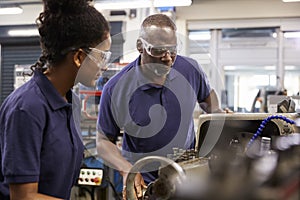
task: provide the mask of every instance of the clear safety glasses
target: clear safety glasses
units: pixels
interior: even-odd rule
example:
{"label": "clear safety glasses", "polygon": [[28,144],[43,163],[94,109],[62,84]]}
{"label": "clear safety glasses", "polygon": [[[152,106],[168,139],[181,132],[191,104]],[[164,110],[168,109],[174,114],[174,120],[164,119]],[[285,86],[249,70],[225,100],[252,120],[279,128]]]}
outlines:
{"label": "clear safety glasses", "polygon": [[165,56],[167,52],[172,56],[176,56],[177,52],[177,45],[170,45],[158,46],[154,46],[142,38],[139,38],[142,43],[143,43],[143,47],[146,51],[147,53],[153,57],[161,57]]}
{"label": "clear safety glasses", "polygon": [[106,68],[106,66],[108,63],[110,59],[112,53],[109,51],[104,51],[94,48],[89,48],[89,52],[86,53],[89,58],[94,62],[96,63],[99,68]]}

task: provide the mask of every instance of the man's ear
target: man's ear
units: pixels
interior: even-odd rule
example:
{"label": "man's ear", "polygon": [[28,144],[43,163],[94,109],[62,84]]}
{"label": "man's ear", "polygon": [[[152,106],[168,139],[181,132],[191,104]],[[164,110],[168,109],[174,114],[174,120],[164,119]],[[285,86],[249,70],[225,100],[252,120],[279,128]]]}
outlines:
{"label": "man's ear", "polygon": [[136,43],[137,50],[141,53],[143,53],[143,44],[139,38]]}

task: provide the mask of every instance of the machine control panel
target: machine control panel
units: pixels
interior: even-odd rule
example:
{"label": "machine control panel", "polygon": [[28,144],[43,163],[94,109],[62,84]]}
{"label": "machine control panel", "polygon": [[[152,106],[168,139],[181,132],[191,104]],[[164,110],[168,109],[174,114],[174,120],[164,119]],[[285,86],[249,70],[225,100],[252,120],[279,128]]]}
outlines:
{"label": "machine control panel", "polygon": [[103,177],[103,169],[84,168],[81,168],[79,177],[77,183],[79,185],[84,185],[99,186],[101,185]]}

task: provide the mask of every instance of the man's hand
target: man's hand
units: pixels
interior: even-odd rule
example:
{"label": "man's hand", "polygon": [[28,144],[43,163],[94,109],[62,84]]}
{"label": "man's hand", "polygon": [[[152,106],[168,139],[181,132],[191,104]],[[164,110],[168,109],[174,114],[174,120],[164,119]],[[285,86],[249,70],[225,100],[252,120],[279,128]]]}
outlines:
{"label": "man's hand", "polygon": [[135,193],[138,198],[138,199],[142,197],[143,197],[143,190],[147,188],[147,187],[143,179],[143,178],[140,173],[138,173],[135,178]]}
{"label": "man's hand", "polygon": [[231,109],[227,108],[224,108],[225,113],[234,113]]}
{"label": "man's hand", "polygon": [[[147,188],[147,187],[143,179],[143,178],[139,172],[138,174],[136,174],[134,182],[134,189],[136,190],[132,191],[135,195],[135,200],[141,199],[143,196],[143,190]],[[127,173],[124,177],[123,175],[123,183],[124,187],[123,188],[123,200],[127,200],[126,187],[126,183],[127,175],[128,175]]]}

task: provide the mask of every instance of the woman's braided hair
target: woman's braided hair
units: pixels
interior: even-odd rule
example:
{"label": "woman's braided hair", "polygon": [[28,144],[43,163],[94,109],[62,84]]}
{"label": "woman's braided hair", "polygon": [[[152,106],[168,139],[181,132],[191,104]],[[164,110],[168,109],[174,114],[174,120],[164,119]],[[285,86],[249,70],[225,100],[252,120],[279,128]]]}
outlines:
{"label": "woman's braided hair", "polygon": [[63,60],[68,52],[80,48],[86,48],[99,43],[105,40],[110,28],[108,23],[102,14],[90,5],[91,0],[43,0],[44,6],[44,11],[40,13],[40,14],[36,21],[40,36],[40,43],[42,51],[42,54],[39,59],[31,68],[34,72],[35,68],[42,71],[46,64],[54,65]]}

